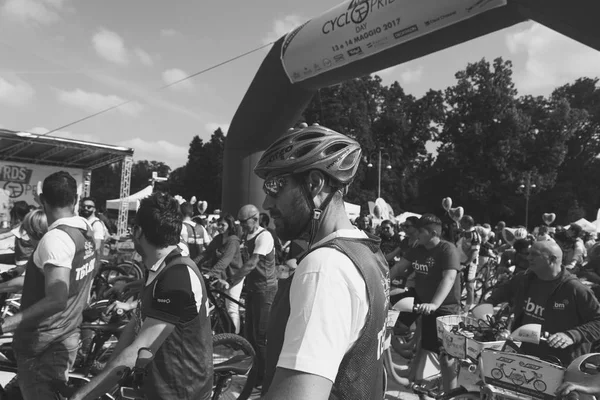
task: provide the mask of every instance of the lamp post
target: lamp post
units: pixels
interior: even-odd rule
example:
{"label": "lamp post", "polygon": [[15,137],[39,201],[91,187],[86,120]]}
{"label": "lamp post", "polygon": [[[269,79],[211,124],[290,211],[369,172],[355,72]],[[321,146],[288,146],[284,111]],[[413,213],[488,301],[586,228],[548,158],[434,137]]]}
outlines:
{"label": "lamp post", "polygon": [[[387,162],[386,169],[390,170],[392,167],[390,163],[390,155],[387,153],[382,153],[382,148],[380,147],[377,152],[378,158],[378,196],[376,197],[380,198],[381,196],[381,185],[382,163],[382,159],[387,157]],[[375,152],[370,155],[369,160],[367,167],[371,168],[373,167],[373,163],[371,161],[376,153]]]}
{"label": "lamp post", "polygon": [[531,178],[531,173],[530,171],[525,174],[525,180],[521,184],[517,190],[524,195],[526,201],[525,220],[525,228],[528,229],[529,200],[531,195],[532,189],[535,189],[537,187],[535,183],[532,183]]}

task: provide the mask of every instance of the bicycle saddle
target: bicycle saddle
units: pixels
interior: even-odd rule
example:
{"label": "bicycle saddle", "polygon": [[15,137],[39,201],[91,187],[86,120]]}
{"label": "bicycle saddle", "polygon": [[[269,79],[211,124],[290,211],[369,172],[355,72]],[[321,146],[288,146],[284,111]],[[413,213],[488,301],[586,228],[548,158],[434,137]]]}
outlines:
{"label": "bicycle saddle", "polygon": [[233,372],[234,374],[243,375],[247,374],[252,367],[253,363],[253,357],[249,356],[241,355],[237,355],[226,361],[214,365],[214,373],[221,372]]}

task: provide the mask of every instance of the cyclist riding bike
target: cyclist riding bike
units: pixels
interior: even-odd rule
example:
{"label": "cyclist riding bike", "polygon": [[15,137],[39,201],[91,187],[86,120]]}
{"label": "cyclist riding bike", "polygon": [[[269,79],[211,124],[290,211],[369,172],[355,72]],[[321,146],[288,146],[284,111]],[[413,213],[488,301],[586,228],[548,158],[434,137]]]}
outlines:
{"label": "cyclist riding bike", "polygon": [[600,305],[591,290],[561,266],[563,254],[559,246],[552,241],[534,242],[529,251],[529,271],[524,274],[517,274],[506,284],[493,291],[487,302],[494,304],[508,302],[512,304],[515,316],[513,330],[525,324],[542,324],[542,331],[551,333],[547,341],[538,345],[523,343],[521,347],[524,353],[542,358],[553,357],[558,359],[566,366],[577,357],[590,351],[591,343],[600,339]]}
{"label": "cyclist riding bike", "polygon": [[119,341],[109,361],[101,373],[78,391],[71,399],[96,398],[113,388],[118,382],[125,368],[134,366],[140,348],[150,348],[155,356],[147,368],[147,374],[142,390],[147,400],[165,400],[169,399],[202,400],[209,399],[212,391],[213,368],[212,361],[212,334],[208,311],[208,301],[202,275],[192,260],[181,255],[178,244],[182,226],[182,221],[178,202],[168,194],[156,192],[142,200],[136,215],[132,236],[136,251],[142,256],[144,266],[148,269],[145,284],[140,295],[141,300],[130,321],[120,336]]}
{"label": "cyclist riding bike", "polygon": [[428,364],[440,365],[443,381],[444,391],[448,391],[457,387],[456,374],[454,366],[454,361],[447,357],[440,357],[440,349],[441,345],[437,337],[436,317],[457,314],[460,309],[460,281],[457,277],[457,273],[460,267],[458,250],[454,244],[441,239],[442,231],[442,221],[433,214],[425,214],[419,220],[418,224],[419,232],[418,237],[420,245],[405,254],[401,260],[393,266],[389,276],[393,279],[408,269],[415,272],[415,301],[418,305],[416,310],[418,314],[422,314],[421,327],[421,347],[414,358],[428,362],[420,362],[415,373],[416,379],[422,379]]}
{"label": "cyclist riding bike", "polygon": [[263,392],[267,400],[336,399],[372,400],[384,398],[383,339],[385,335],[389,293],[389,281],[387,263],[379,248],[379,239],[355,228],[348,219],[344,206],[343,197],[357,170],[361,159],[360,145],[353,139],[324,127],[314,125],[289,131],[267,149],[256,166],[255,173],[265,180],[263,188],[266,194],[263,206],[274,220],[277,233],[283,241],[304,237],[308,237],[309,247],[307,253],[300,257],[297,268],[288,279],[280,281],[279,290],[272,307],[267,339],[267,361]]}

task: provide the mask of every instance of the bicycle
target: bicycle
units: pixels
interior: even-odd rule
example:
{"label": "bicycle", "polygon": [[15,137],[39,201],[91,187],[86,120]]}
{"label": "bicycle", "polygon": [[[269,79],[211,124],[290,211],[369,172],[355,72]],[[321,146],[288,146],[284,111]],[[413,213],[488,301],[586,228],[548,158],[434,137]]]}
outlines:
{"label": "bicycle", "polygon": [[215,285],[218,280],[204,273],[204,278],[207,283],[207,296],[210,302],[209,309],[209,313],[211,320],[211,326],[214,334],[227,333],[235,333],[235,326],[226,306],[226,300],[232,301],[234,303],[240,308],[240,332],[243,332],[243,329],[245,317],[245,303],[241,297],[238,301],[223,291],[216,288]]}
{"label": "bicycle", "polygon": [[[394,305],[392,311],[388,312],[388,317],[386,333],[386,337],[383,346],[384,350],[383,355],[384,368],[386,373],[386,381],[385,385],[387,386],[387,379],[392,379],[397,383],[408,388],[413,392],[421,396],[426,396],[434,398],[438,400],[472,400],[479,399],[480,396],[478,387],[468,384],[465,379],[464,384],[446,393],[442,388],[442,380],[441,373],[435,374],[426,378],[419,382],[411,382],[409,378],[404,376],[407,371],[400,368],[393,362],[389,343],[395,321],[398,315],[397,312],[416,312],[417,306],[414,302],[414,298],[404,298]],[[476,364],[466,358],[458,363],[459,374],[473,374],[476,370]],[[414,368],[415,357],[408,369]],[[417,339],[417,347],[420,347],[419,339]]]}

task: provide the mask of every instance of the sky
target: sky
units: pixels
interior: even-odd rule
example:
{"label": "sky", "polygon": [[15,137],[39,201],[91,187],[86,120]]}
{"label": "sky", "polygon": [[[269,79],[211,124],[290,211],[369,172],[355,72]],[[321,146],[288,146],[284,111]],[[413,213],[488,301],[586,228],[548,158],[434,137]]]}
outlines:
{"label": "sky", "polygon": [[[52,135],[135,148],[134,159],[163,161],[173,169],[186,164],[190,140],[197,134],[206,141],[218,126],[226,131],[268,48],[161,91],[155,89],[275,40],[307,20],[339,4],[341,0],[305,0],[301,2],[284,2],[273,0],[240,0],[218,1],[179,0],[172,2],[153,0],[0,0],[0,129],[44,133],[111,106],[128,101],[126,105],[62,130]],[[547,95],[556,87],[582,76],[600,76],[600,53],[536,23],[526,22],[478,39],[378,72],[386,85],[398,80],[408,93],[420,96],[430,89],[443,89],[455,83],[454,74],[469,63],[485,58],[491,60],[500,56],[513,62],[515,83],[520,94]]]}

